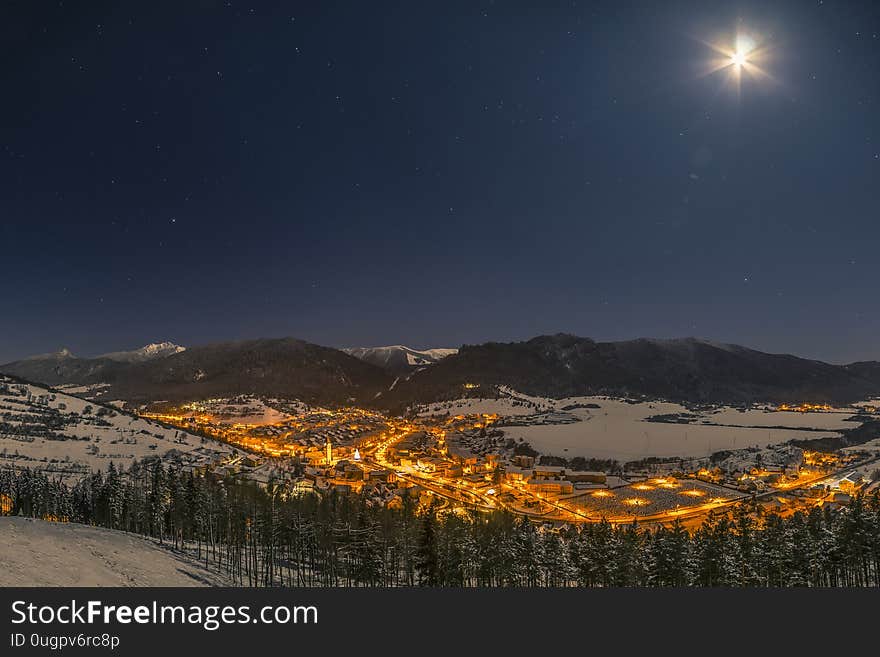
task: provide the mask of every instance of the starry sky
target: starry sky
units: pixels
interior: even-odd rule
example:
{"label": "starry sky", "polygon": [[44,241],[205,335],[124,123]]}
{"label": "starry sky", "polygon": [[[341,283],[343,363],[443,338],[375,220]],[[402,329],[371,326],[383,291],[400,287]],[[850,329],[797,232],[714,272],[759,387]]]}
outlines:
{"label": "starry sky", "polygon": [[[565,332],[602,339],[698,336],[837,362],[880,358],[880,4],[853,0],[602,2],[401,2],[397,3],[91,2],[6,1],[0,10],[3,98],[0,108],[0,291],[0,362],[66,347],[83,356],[169,339],[182,344],[289,335],[331,346],[447,346]],[[754,63],[707,73],[718,56],[711,44],[731,47],[740,33],[756,44]]]}

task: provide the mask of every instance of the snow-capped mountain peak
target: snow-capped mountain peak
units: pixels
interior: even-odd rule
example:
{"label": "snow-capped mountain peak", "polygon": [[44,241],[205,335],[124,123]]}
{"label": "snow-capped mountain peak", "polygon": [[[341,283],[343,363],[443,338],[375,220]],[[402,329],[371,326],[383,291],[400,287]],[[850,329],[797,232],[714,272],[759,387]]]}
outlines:
{"label": "snow-capped mountain peak", "polygon": [[457,353],[459,349],[451,348],[438,348],[419,350],[410,348],[404,345],[392,345],[383,347],[361,348],[347,348],[342,350],[355,357],[394,372],[402,373],[412,368],[421,367],[433,364],[450,355]]}
{"label": "snow-capped mountain peak", "polygon": [[169,342],[162,342],[158,343],[152,343],[135,350],[127,351],[113,352],[102,355],[98,357],[123,362],[142,362],[173,355],[185,351],[185,347]]}
{"label": "snow-capped mountain peak", "polygon": [[58,360],[70,358],[74,358],[74,356],[70,350],[66,348],[59,349],[59,351],[34,355],[26,358],[23,360]]}

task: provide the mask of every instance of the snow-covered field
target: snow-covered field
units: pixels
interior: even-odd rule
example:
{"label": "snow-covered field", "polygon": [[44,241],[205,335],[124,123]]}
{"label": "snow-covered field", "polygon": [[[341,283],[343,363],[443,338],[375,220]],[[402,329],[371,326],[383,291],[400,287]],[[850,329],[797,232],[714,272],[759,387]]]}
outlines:
{"label": "snow-covered field", "polygon": [[[503,388],[499,399],[464,399],[433,404],[419,409],[421,416],[493,413],[503,418],[499,425],[510,438],[525,440],[541,453],[569,457],[579,456],[629,461],[651,456],[666,457],[703,457],[717,451],[786,442],[792,439],[811,439],[837,435],[838,430],[855,427],[859,424],[850,420],[858,409],[846,408],[812,412],[775,412],[764,406],[742,410],[725,406],[704,410],[691,410],[679,404],[667,402],[645,402],[635,403],[604,397],[582,397],[557,400],[532,397]],[[675,416],[688,413],[687,423],[647,421],[652,416]]]}
{"label": "snow-covered field", "polygon": [[540,411],[549,412],[566,405],[559,400],[529,396],[503,387],[499,390],[502,395],[498,398],[465,398],[456,400],[432,403],[419,408],[418,414],[425,417],[437,415],[441,416],[445,415],[496,414],[500,416],[507,416],[528,415]]}
{"label": "snow-covered field", "polygon": [[51,392],[39,386],[19,384],[0,376],[0,466],[10,465],[43,469],[61,474],[71,474],[79,467],[105,470],[112,461],[118,467],[127,468],[133,460],[152,455],[163,457],[173,449],[199,460],[210,460],[234,451],[228,445],[132,416],[68,394]]}
{"label": "snow-covered field", "polygon": [[71,523],[57,523],[18,517],[0,517],[0,586],[127,586],[138,587],[171,586],[228,586],[232,584],[221,575],[206,569],[190,556],[172,551],[150,540],[122,532]]}
{"label": "snow-covered field", "polygon": [[728,407],[722,407],[718,409],[700,413],[701,418],[714,424],[720,424],[738,426],[756,426],[775,427],[807,428],[836,430],[856,427],[859,423],[848,420],[858,411],[854,408],[838,408],[827,411],[806,412],[751,409],[743,411]]}

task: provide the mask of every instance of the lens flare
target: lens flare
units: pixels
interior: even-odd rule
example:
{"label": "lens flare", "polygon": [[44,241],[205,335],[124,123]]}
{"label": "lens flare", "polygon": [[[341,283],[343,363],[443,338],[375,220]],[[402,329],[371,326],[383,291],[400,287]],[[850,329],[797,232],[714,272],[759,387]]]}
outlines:
{"label": "lens flare", "polygon": [[714,56],[705,62],[701,75],[712,75],[726,70],[728,83],[740,94],[743,80],[747,77],[753,79],[774,80],[763,67],[770,57],[770,49],[765,38],[752,35],[743,30],[732,36],[723,37],[715,41],[699,40],[714,52]]}

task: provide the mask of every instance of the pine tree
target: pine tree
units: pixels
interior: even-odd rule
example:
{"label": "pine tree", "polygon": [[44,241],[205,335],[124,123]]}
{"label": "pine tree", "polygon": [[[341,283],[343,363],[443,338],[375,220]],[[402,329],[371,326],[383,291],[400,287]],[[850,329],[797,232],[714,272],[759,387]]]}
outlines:
{"label": "pine tree", "polygon": [[161,461],[157,460],[153,466],[149,493],[147,501],[148,516],[151,535],[159,538],[161,544],[164,540],[164,535],[166,524],[166,515],[169,505],[169,497],[165,470]]}
{"label": "pine tree", "polygon": [[416,569],[418,576],[418,582],[420,586],[437,586],[440,582],[441,576],[438,556],[436,530],[437,520],[433,502],[423,517],[420,539],[417,555]]}
{"label": "pine tree", "polygon": [[115,529],[121,529],[124,503],[124,487],[116,467],[112,461],[108,467],[107,477],[104,483],[104,487],[106,494],[108,512],[109,526]]}

